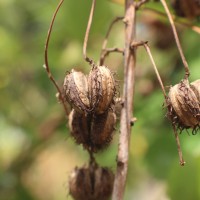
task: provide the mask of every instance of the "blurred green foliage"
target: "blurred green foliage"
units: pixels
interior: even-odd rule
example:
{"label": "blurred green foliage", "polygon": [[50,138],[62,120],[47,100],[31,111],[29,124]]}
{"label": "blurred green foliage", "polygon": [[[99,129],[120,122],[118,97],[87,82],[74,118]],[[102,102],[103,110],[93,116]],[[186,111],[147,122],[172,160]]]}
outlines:
{"label": "blurred green foliage", "polygon": [[[56,90],[49,80],[42,66],[44,62],[44,46],[51,18],[58,1],[48,0],[50,1],[0,0],[0,108],[0,200],[58,200],[69,199],[67,181],[70,171],[76,166],[80,166],[87,163],[88,157],[87,153],[70,138],[66,120],[62,106],[58,104],[55,96]],[[136,84],[134,106],[134,114],[138,120],[132,130],[129,167],[126,195],[125,199],[172,200],[200,200],[200,155],[199,134],[193,136],[183,132],[180,136],[186,167],[180,167],[176,145],[171,125],[165,117],[165,109],[162,109],[163,97],[148,57],[141,47],[137,52]],[[49,61],[52,72],[61,86],[66,71],[74,68],[88,72],[89,67],[82,57],[82,47],[91,1],[79,1],[65,0],[63,5],[56,19],[49,47]],[[180,81],[184,73],[182,64],[172,36],[170,36],[171,30],[166,19],[144,10],[138,12],[137,35],[138,40],[148,40],[162,78],[167,87]],[[103,39],[110,22],[116,16],[122,16],[124,11],[123,6],[105,0],[97,1],[96,9],[88,44],[88,54],[97,61],[99,56]],[[200,36],[191,30],[178,26],[182,45],[191,70],[191,81],[200,78]],[[101,165],[115,169],[115,163],[119,130],[119,124],[114,139],[109,149],[95,156]],[[106,64],[117,74],[122,90],[123,78],[123,57],[113,54],[106,60]],[[108,46],[123,47],[124,35],[123,24],[119,23],[113,30]],[[163,10],[158,2],[151,2],[148,6],[159,10]]]}

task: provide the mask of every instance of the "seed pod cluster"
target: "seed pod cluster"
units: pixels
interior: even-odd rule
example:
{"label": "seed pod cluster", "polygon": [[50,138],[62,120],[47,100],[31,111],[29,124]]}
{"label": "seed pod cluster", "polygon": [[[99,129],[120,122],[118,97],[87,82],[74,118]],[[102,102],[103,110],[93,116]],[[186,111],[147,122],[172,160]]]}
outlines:
{"label": "seed pod cluster", "polygon": [[75,168],[75,169],[71,174],[69,178],[69,191],[72,196],[75,200],[107,200],[110,198],[112,191],[114,179],[114,175],[111,170],[107,169],[109,168],[100,167],[96,165],[91,165],[87,167],[77,168]]}
{"label": "seed pod cluster", "polygon": [[84,148],[91,152],[96,152],[103,149],[108,146],[112,139],[114,128],[116,121],[116,117],[113,111],[108,111],[102,114],[98,115],[90,115],[92,114],[85,115],[81,113],[80,113],[73,109],[70,114],[69,117],[69,126],[71,134],[75,140],[77,144],[82,144]]}
{"label": "seed pod cluster", "polygon": [[168,111],[167,115],[168,117],[177,127],[181,131],[186,128],[186,129],[191,128],[193,129],[193,134],[196,133],[200,126],[200,80],[198,80],[190,84],[189,84],[188,80],[183,79],[180,83],[175,85],[176,86],[171,87],[168,96]]}
{"label": "seed pod cluster", "polygon": [[116,116],[112,109],[110,109],[113,104],[114,106],[114,98],[116,94],[116,87],[115,80],[111,72],[107,67],[103,66],[93,66],[89,74],[88,79],[83,73],[73,70],[66,75],[63,86],[65,98],[71,104],[73,108],[69,116],[69,125],[71,134],[75,140],[77,144],[82,144],[84,148],[91,152],[96,152],[105,148],[109,144],[112,139],[114,128],[116,121]]}

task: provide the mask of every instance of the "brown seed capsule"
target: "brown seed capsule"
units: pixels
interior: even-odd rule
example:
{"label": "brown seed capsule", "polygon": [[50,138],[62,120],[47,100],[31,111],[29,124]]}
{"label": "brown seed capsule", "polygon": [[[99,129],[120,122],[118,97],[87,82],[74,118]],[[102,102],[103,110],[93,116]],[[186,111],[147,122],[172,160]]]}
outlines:
{"label": "brown seed capsule", "polygon": [[199,79],[195,81],[190,84],[191,86],[191,88],[194,92],[199,102],[200,102],[200,79]]}
{"label": "brown seed capsule", "polygon": [[182,130],[185,128],[190,128],[194,129],[199,126],[200,122],[200,103],[191,87],[190,86],[188,81],[183,79],[180,83],[170,88],[170,90],[168,96],[169,109],[168,110],[168,116],[175,125]]}
{"label": "brown seed capsule", "polygon": [[69,180],[69,191],[72,196],[75,200],[107,200],[110,198],[112,191],[114,179],[114,175],[113,175],[112,171],[107,168],[100,167],[96,165],[90,165],[89,167],[75,168],[75,169],[71,174]]}
{"label": "brown seed capsule", "polygon": [[116,123],[116,116],[113,112],[109,111],[103,114],[95,115],[92,121],[91,128],[91,141],[92,151],[95,152],[99,150],[103,149],[110,144],[113,135],[115,123]]}
{"label": "brown seed capsule", "polygon": [[88,148],[88,144],[90,140],[89,128],[88,121],[89,120],[87,116],[73,109],[70,113],[69,118],[69,127],[71,134],[75,140],[77,144],[82,144],[87,150]]}
{"label": "brown seed capsule", "polygon": [[89,74],[88,80],[89,90],[89,95],[91,106],[95,113],[100,114],[101,114],[108,110],[108,109],[114,101],[113,101],[115,94],[116,91],[115,80],[111,72],[107,67],[103,66],[97,66],[92,68]]}
{"label": "brown seed capsule", "polygon": [[80,113],[73,109],[70,114],[69,117],[69,126],[71,134],[74,138],[75,140],[78,144],[82,144],[84,148],[91,152],[96,152],[103,149],[111,143],[112,137],[116,120],[116,117],[114,113],[110,111],[100,115],[96,115],[94,116],[89,114],[87,115]]}
{"label": "brown seed capsule", "polygon": [[70,73],[67,74],[64,80],[63,88],[64,90],[64,94],[66,98],[66,100],[70,103],[73,108],[80,112],[88,112],[90,109],[90,104],[88,96],[88,82],[86,77],[82,72],[78,72],[72,69]]}

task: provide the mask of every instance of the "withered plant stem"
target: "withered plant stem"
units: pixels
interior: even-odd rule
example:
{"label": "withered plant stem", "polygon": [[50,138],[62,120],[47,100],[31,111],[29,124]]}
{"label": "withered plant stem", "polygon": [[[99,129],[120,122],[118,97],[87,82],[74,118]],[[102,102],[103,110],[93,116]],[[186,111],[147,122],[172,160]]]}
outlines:
{"label": "withered plant stem", "polygon": [[106,54],[104,54],[108,41],[108,39],[112,29],[115,24],[123,19],[123,17],[117,17],[113,20],[112,20],[111,24],[110,24],[107,32],[102,45],[100,56],[100,66],[104,61],[105,57],[103,56]]}
{"label": "withered plant stem", "polygon": [[118,151],[117,160],[117,167],[115,177],[113,192],[112,196],[112,200],[122,200],[124,195],[125,188],[127,175],[128,166],[129,150],[130,139],[131,127],[131,121],[133,114],[132,115],[133,109],[133,97],[134,93],[135,73],[135,64],[136,60],[135,55],[135,50],[131,50],[131,42],[135,40],[136,16],[136,8],[133,0],[125,0],[125,15],[124,19],[125,25],[125,40],[124,63],[124,76],[123,99],[123,107],[121,111],[120,126],[120,131]]}
{"label": "withered plant stem", "polygon": [[[180,21],[179,18],[178,18],[174,15],[171,14],[172,18],[176,24],[178,24],[184,26],[188,28],[190,28],[195,32],[199,34],[200,34],[200,27],[199,27],[187,22]],[[161,16],[166,18],[166,16],[167,18],[166,13],[164,13],[153,8],[151,8],[145,7],[141,9],[141,11],[144,10],[153,12]]]}
{"label": "withered plant stem", "polygon": [[49,42],[53,26],[56,16],[61,6],[64,1],[65,0],[61,0],[58,5],[53,15],[50,26],[48,32],[46,41],[45,46],[45,63],[44,67],[47,73],[49,78],[52,82],[56,88],[59,94],[59,99],[60,99],[65,111],[65,112],[68,117],[69,112],[65,104],[64,98],[63,98],[61,90],[58,85],[53,76],[50,70],[48,60],[48,50]]}
{"label": "withered plant stem", "polygon": [[183,166],[185,165],[185,161],[184,161],[181,148],[180,143],[180,142],[177,131],[175,125],[172,124],[175,137],[178,151],[180,165]]}
{"label": "withered plant stem", "polygon": [[166,1],[164,0],[160,0],[165,10],[171,25],[174,36],[176,43],[178,49],[183,63],[185,70],[185,77],[183,78],[188,79],[189,75],[190,75],[189,68],[188,64],[184,55],[180,42],[176,29],[172,16],[167,5]]}
{"label": "withered plant stem", "polygon": [[149,56],[153,66],[155,72],[160,85],[164,96],[166,100],[167,96],[164,85],[163,84],[162,80],[159,73],[154,60],[150,49],[147,43],[144,43],[144,47],[147,52],[147,53]]}
{"label": "withered plant stem", "polygon": [[89,35],[90,30],[93,18],[94,11],[96,2],[96,0],[93,0],[92,3],[92,4],[89,17],[87,26],[84,40],[83,49],[83,56],[86,61],[87,62],[91,65],[94,64],[92,60],[93,59],[90,59],[87,55],[87,46]]}

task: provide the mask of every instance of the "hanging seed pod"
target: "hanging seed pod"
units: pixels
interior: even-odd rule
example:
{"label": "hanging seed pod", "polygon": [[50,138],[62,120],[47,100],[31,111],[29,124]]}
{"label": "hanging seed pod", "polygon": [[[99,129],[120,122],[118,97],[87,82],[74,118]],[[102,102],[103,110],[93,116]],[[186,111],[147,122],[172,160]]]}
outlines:
{"label": "hanging seed pod", "polygon": [[100,115],[94,115],[96,116],[82,114],[73,109],[70,114],[69,117],[69,126],[71,134],[75,140],[77,144],[82,144],[84,148],[91,152],[97,152],[100,150],[102,150],[109,145],[112,139],[114,128],[116,121],[116,117],[114,113],[110,111]]}
{"label": "hanging seed pod", "polygon": [[103,66],[96,66],[92,68],[89,74],[88,80],[89,92],[89,97],[91,105],[91,107],[95,113],[100,114],[101,114],[108,110],[108,109],[114,101],[113,101],[116,91],[115,80],[111,72],[107,67]]}
{"label": "hanging seed pod", "polygon": [[199,102],[200,102],[200,79],[199,79],[195,81],[190,84],[191,86],[191,88],[194,92]]}
{"label": "hanging seed pod", "polygon": [[91,144],[92,152],[96,152],[103,149],[109,145],[112,139],[114,128],[116,121],[116,116],[113,112],[109,111],[107,112],[99,115],[95,115],[92,121],[91,126]]}
{"label": "hanging seed pod", "polygon": [[200,122],[200,103],[195,93],[190,86],[188,80],[182,80],[180,83],[170,88],[170,90],[168,96],[168,116],[174,125],[175,124],[181,131],[185,128],[191,128],[194,130],[199,126]]}
{"label": "hanging seed pod", "polygon": [[83,114],[73,109],[70,114],[69,117],[69,127],[71,134],[75,140],[77,144],[82,144],[86,149],[90,149],[90,135],[89,131],[90,127],[89,120],[88,116],[86,116]]}
{"label": "hanging seed pod", "polygon": [[63,88],[64,90],[64,95],[66,98],[66,100],[70,103],[73,108],[80,112],[82,112],[86,113],[89,111],[90,107],[90,105],[88,95],[88,84],[86,76],[81,72],[78,72],[72,69],[70,73],[67,74],[64,80]]}
{"label": "hanging seed pod", "polygon": [[90,165],[89,167],[75,168],[75,169],[71,174],[69,180],[69,191],[74,200],[108,200],[110,197],[112,193],[113,184],[114,180],[114,175],[110,169],[106,168],[100,167],[96,165]]}

